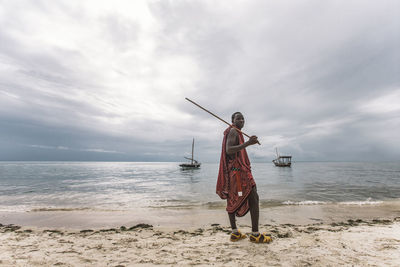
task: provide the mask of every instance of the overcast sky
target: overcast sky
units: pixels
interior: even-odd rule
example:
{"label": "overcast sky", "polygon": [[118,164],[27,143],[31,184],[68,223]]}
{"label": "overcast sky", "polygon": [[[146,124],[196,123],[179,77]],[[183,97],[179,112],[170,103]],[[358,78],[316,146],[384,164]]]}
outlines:
{"label": "overcast sky", "polygon": [[219,161],[224,124],[185,100],[187,96],[230,122],[232,112],[241,111],[247,120],[243,132],[258,136],[261,144],[246,148],[253,162],[271,162],[276,146],[282,154],[292,154],[295,160],[374,160],[400,160],[400,0],[358,1],[263,1],[164,1],[71,1],[3,1],[0,5],[0,160],[100,160],[123,161],[184,161],[191,151],[191,141],[195,137],[195,155],[202,163]]}

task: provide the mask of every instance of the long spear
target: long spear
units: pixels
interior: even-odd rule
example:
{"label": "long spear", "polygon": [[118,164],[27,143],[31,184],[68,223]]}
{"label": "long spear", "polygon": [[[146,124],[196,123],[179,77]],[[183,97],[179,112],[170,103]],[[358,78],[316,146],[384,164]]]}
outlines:
{"label": "long spear", "polygon": [[[219,117],[213,113],[209,111],[193,101],[187,98],[184,98],[188,101],[202,109],[213,116],[230,126],[234,128],[241,133],[247,137],[250,138],[250,136],[243,132],[235,126],[234,125],[227,122]],[[259,141],[256,142],[260,145],[261,145]]]}

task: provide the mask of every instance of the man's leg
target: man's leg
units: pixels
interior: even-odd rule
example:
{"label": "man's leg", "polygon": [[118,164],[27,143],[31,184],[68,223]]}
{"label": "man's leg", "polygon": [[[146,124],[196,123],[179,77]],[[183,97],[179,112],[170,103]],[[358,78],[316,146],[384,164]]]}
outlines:
{"label": "man's leg", "polygon": [[259,198],[256,187],[254,185],[248,199],[250,208],[250,211],[252,223],[252,233],[250,236],[250,241],[256,243],[269,243],[272,241],[271,236],[270,236],[266,234],[260,234],[258,229],[259,217]]}
{"label": "man's leg", "polygon": [[236,222],[235,213],[228,213],[229,218],[232,230],[233,231],[237,230]]}
{"label": "man's leg", "polygon": [[229,218],[232,230],[232,231],[231,235],[230,240],[234,242],[237,241],[247,238],[247,236],[246,234],[242,234],[237,228],[236,223],[235,213],[228,213]]}
{"label": "man's leg", "polygon": [[249,205],[251,218],[252,224],[252,232],[254,233],[258,233],[259,229],[258,230],[259,218],[259,197],[257,191],[256,186],[254,186],[251,191],[248,198]]}

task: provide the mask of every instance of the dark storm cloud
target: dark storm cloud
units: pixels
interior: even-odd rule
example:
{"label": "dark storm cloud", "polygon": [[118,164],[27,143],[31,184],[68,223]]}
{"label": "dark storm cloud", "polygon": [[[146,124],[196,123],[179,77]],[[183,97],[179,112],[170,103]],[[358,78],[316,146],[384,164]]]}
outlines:
{"label": "dark storm cloud", "polygon": [[[193,53],[203,67],[207,79],[198,84],[197,98],[228,117],[229,111],[242,110],[253,123],[252,129],[266,132],[264,138],[273,140],[269,145],[285,147],[302,158],[341,160],[341,154],[346,153],[346,159],[360,160],[365,150],[384,150],[369,132],[388,130],[375,127],[383,121],[392,121],[391,116],[376,117],[371,114],[360,113],[359,106],[375,98],[399,89],[399,54],[400,40],[399,35],[398,4],[388,0],[379,5],[357,1],[339,4],[333,2],[325,3],[318,1],[302,1],[297,3],[277,5],[270,2],[254,2],[243,4],[243,12],[227,12],[225,7],[201,5],[184,2],[177,8],[171,3],[164,4],[155,11],[165,28],[165,36],[179,36],[180,43],[176,45],[174,37],[169,45],[185,53]],[[385,160],[399,157],[399,153],[394,149],[389,149]],[[373,153],[378,160],[383,158],[377,153]],[[205,118],[207,114],[199,114],[200,118]],[[399,143],[395,141],[394,147],[399,148]],[[183,19],[187,23],[179,23]]]}
{"label": "dark storm cloud", "polygon": [[190,147],[191,139],[195,136],[198,155],[204,161],[218,161],[222,131],[226,126],[183,99],[188,96],[229,121],[233,112],[242,111],[246,119],[245,132],[259,135],[262,145],[249,148],[250,155],[258,161],[271,161],[275,146],[301,160],[400,160],[400,143],[395,136],[400,129],[399,117],[400,87],[399,76],[400,48],[400,7],[397,1],[368,2],[362,1],[249,1],[245,2],[177,1],[140,2],[137,6],[130,6],[129,2],[117,1],[114,6],[101,2],[62,2],[40,1],[38,5],[11,3],[3,2],[0,19],[4,26],[0,31],[0,119],[2,146],[0,159],[50,159],[85,160],[180,160]]}

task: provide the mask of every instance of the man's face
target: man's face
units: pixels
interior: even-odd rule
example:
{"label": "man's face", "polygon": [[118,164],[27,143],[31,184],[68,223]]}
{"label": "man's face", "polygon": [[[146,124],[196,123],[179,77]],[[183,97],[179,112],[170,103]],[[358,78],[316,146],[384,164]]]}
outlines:
{"label": "man's face", "polygon": [[235,114],[234,118],[233,123],[236,127],[240,129],[243,128],[244,124],[244,118],[242,114],[240,113],[236,114]]}

